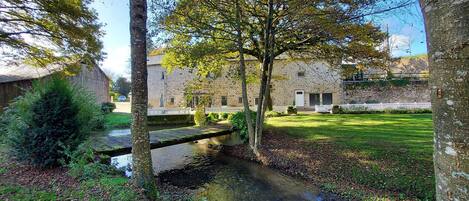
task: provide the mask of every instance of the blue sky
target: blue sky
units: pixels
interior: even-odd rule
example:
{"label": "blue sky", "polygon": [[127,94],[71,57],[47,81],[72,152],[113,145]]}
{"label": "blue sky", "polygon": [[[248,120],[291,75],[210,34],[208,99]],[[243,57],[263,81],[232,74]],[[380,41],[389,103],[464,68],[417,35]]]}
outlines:
{"label": "blue sky", "polygon": [[[98,13],[100,22],[104,24],[105,35],[103,39],[104,47],[104,51],[108,54],[101,67],[108,73],[111,73],[113,77],[118,76],[122,76],[129,77],[130,40],[129,27],[129,0],[96,0],[92,6]],[[426,53],[426,42],[423,22],[417,3],[414,6],[406,10],[380,17],[375,19],[375,23],[381,26],[382,30],[386,30],[386,25],[389,29],[393,56],[405,56]]]}

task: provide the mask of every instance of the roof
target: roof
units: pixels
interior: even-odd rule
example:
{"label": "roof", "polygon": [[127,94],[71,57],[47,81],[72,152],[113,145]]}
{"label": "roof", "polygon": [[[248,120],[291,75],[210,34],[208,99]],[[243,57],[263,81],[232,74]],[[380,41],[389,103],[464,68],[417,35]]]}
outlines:
{"label": "roof", "polygon": [[[16,81],[36,79],[44,77],[60,71],[64,70],[64,67],[55,65],[56,66],[49,66],[45,68],[41,67],[36,67],[24,64],[20,64],[22,65],[0,66],[0,83],[14,82]],[[98,67],[99,71],[104,74],[107,79],[110,79],[102,69]]]}
{"label": "roof", "polygon": [[0,67],[0,83],[12,82],[17,81],[24,80],[28,80],[40,78],[54,73],[62,70],[64,68],[58,66],[43,68],[38,67],[34,67],[27,65],[22,64],[24,65],[17,65]]}

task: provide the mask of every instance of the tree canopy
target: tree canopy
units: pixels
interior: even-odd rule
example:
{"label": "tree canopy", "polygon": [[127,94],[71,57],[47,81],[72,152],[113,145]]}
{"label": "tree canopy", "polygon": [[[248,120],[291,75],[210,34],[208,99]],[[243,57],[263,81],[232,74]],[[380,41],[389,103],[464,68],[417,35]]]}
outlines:
{"label": "tree canopy", "polygon": [[127,97],[131,89],[131,85],[130,81],[123,77],[119,77],[114,83],[113,81],[113,87],[112,85],[113,90],[117,92],[121,95],[123,95]]}
{"label": "tree canopy", "polygon": [[[383,65],[387,53],[376,48],[381,45],[385,38],[385,33],[381,32],[378,27],[371,22],[367,16],[385,11],[390,8],[386,5],[403,6],[408,5],[410,1],[402,0],[394,4],[388,4],[381,0],[371,0],[343,1],[278,0],[274,1],[272,27],[275,37],[273,56],[276,57],[283,54],[291,54],[298,58],[302,57],[324,59],[335,59],[339,61],[352,58],[364,65],[379,67]],[[160,22],[169,36],[169,42],[166,53],[171,62],[166,62],[167,66],[181,65],[187,67],[198,66],[199,71],[202,67],[214,68],[210,66],[216,58],[226,59],[218,55],[236,52],[236,24],[235,1],[195,0],[183,0],[164,5],[172,11]],[[242,8],[241,28],[243,32],[244,46],[244,52],[261,61],[264,55],[265,35],[265,23],[268,16],[268,10],[267,1],[253,0],[239,1]],[[176,54],[178,58],[171,57]]]}
{"label": "tree canopy", "polygon": [[[260,103],[257,107],[255,138],[259,142],[262,131],[263,119],[265,111],[269,104],[270,88],[274,59],[280,56],[296,59],[312,59],[328,61],[332,67],[337,67],[344,61],[351,61],[357,63],[362,67],[384,67],[389,53],[382,48],[377,48],[384,42],[386,35],[370,20],[369,16],[377,14],[412,4],[413,0],[398,0],[394,1],[378,0],[333,1],[299,0],[183,0],[175,1],[167,0],[161,1],[153,0],[155,13],[159,13],[158,22],[154,27],[165,32],[168,37],[165,53],[163,60],[163,66],[170,69],[179,67],[196,68],[202,78],[210,72],[219,72],[230,59],[238,59],[240,63],[239,73],[243,84],[243,99],[247,99],[244,92],[246,79],[243,54],[250,56],[262,64],[261,69],[259,99]],[[250,109],[245,105],[246,110]]]}
{"label": "tree canopy", "polygon": [[0,3],[0,53],[4,59],[3,62],[13,63],[18,62],[25,62],[37,66],[44,67],[53,64],[65,64],[70,67],[77,67],[81,64],[96,65],[103,59],[102,44],[100,37],[104,34],[100,29],[101,25],[97,21],[97,13],[88,6],[93,0],[57,0],[53,1],[47,0],[2,0]]}

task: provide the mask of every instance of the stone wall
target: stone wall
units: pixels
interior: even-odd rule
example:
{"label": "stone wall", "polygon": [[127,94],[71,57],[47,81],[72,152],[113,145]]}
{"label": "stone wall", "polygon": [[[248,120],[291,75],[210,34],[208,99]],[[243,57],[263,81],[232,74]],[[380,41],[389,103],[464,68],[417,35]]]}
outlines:
{"label": "stone wall", "polygon": [[344,90],[343,97],[344,103],[355,103],[359,104],[364,103],[402,103],[425,102],[430,102],[430,91],[429,86],[427,81],[411,81],[410,83],[402,86],[397,86],[389,84],[379,84],[361,85],[356,83],[344,84]]}

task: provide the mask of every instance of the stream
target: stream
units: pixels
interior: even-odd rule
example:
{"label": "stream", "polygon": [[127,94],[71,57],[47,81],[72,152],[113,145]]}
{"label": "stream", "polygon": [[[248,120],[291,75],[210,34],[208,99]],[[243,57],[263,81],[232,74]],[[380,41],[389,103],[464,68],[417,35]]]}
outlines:
{"label": "stream", "polygon": [[[202,198],[201,200],[218,200],[229,201],[241,200],[290,201],[313,200],[323,200],[323,196],[317,187],[309,185],[302,181],[288,176],[276,171],[252,162],[242,160],[227,156],[219,152],[216,145],[212,144],[220,139],[214,138],[210,138],[193,142],[175,145],[152,150],[152,156],[153,168],[156,175],[163,183],[182,188],[194,190],[197,192],[197,197]],[[111,159],[113,164],[118,168],[127,167],[126,175],[131,176],[130,166],[132,158],[131,154],[114,157]]]}

